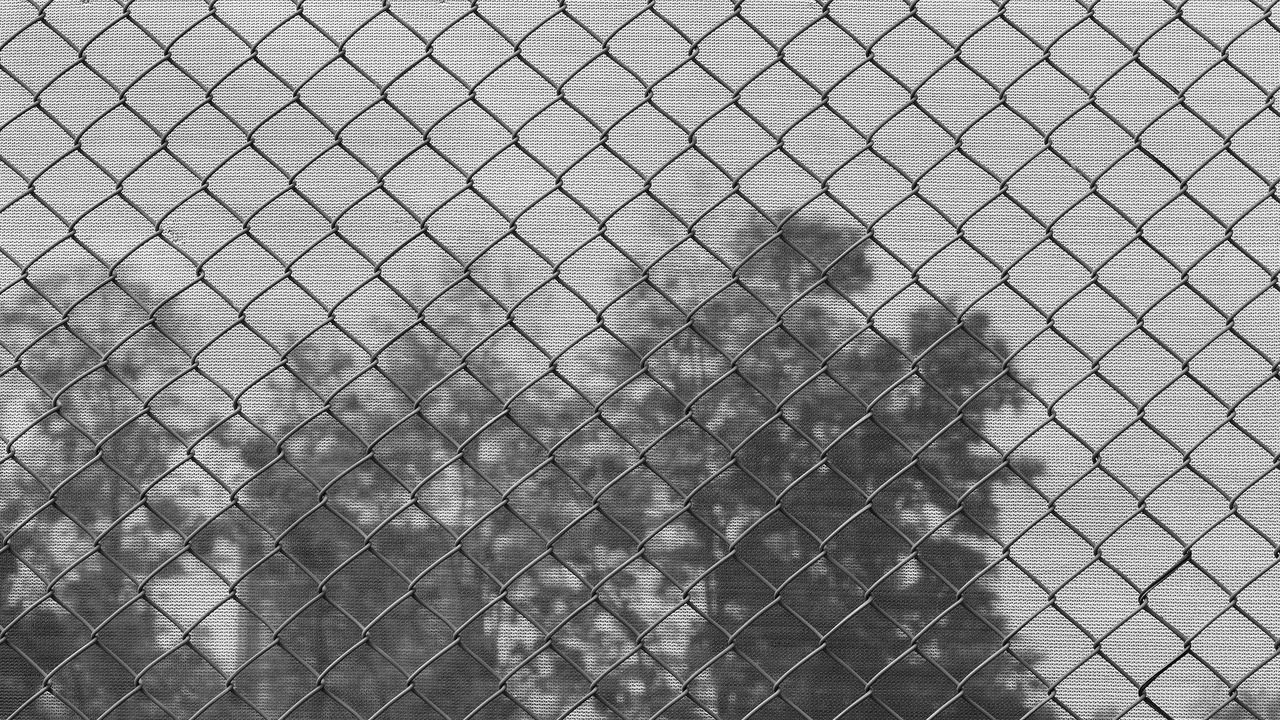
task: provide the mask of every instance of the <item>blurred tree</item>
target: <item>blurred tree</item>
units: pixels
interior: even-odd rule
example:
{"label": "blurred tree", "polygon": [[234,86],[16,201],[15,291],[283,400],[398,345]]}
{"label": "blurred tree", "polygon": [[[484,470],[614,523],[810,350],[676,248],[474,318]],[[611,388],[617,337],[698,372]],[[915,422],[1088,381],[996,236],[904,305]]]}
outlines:
{"label": "blurred tree", "polygon": [[276,372],[247,389],[219,436],[242,457],[246,472],[229,510],[195,547],[235,537],[244,573],[234,589],[247,614],[237,692],[267,717],[395,717],[612,718],[616,717],[1017,718],[1034,712],[1034,678],[1008,650],[995,603],[995,488],[1037,469],[1011,466],[981,435],[984,419],[1021,397],[1004,367],[1008,352],[987,317],[972,312],[959,320],[940,304],[920,307],[891,329],[869,323],[854,303],[874,278],[858,234],[821,221],[775,218],[743,226],[722,287],[690,272],[662,281],[648,275],[605,311],[598,327],[555,352],[539,347],[483,288],[465,283],[435,301],[406,329],[372,321],[360,329],[332,321],[289,348]]}
{"label": "blurred tree", "polygon": [[[1004,368],[1008,352],[985,315],[970,313],[959,320],[939,303],[911,311],[902,335],[868,322],[853,303],[873,277],[858,234],[822,221],[782,216],[745,225],[737,240],[745,255],[723,287],[690,302],[679,277],[618,313],[617,332],[627,337],[637,373],[614,397],[613,414],[641,440],[629,473],[640,467],[654,478],[649,496],[676,493],[669,518],[638,528],[638,545],[670,546],[666,557],[651,557],[697,614],[686,625],[692,635],[681,674],[671,662],[661,674],[678,677],[690,694],[672,706],[671,714],[741,717],[880,718],[1018,718],[1033,711],[1033,675],[1004,646],[1005,634],[995,606],[993,569],[1001,545],[989,532],[997,519],[992,490],[1036,470],[1012,467],[981,435],[983,419],[1023,396]],[[636,498],[632,526],[652,500]]]}
{"label": "blurred tree", "polygon": [[1012,467],[980,434],[988,414],[1016,404],[1022,393],[1003,368],[1007,350],[981,313],[958,319],[940,304],[918,307],[896,334],[868,323],[853,303],[874,278],[857,234],[822,221],[776,218],[745,225],[736,239],[741,254],[720,288],[690,269],[663,282],[648,274],[604,313],[602,325],[550,359],[550,371],[513,394],[494,416],[519,428],[480,447],[483,476],[501,479],[514,518],[489,537],[526,550],[502,572],[517,572],[497,607],[506,609],[493,631],[505,637],[495,655],[510,695],[534,717],[718,717],[1017,718],[1036,712],[1034,675],[1004,647],[1005,631],[995,607],[995,487],[1037,473],[1035,466]]}
{"label": "blurred tree", "polygon": [[199,656],[187,641],[188,627],[174,617],[172,599],[159,590],[181,573],[182,540],[174,525],[183,508],[155,490],[181,462],[183,442],[152,413],[151,402],[164,383],[183,371],[189,360],[160,333],[145,308],[146,299],[131,296],[115,283],[92,284],[79,275],[10,288],[0,318],[0,338],[9,361],[3,373],[5,455],[0,460],[0,534],[0,716],[7,717],[23,706],[22,717],[68,717],[73,711],[94,717],[164,718],[181,712],[190,687],[180,674]]}
{"label": "blurred tree", "polygon": [[[506,572],[498,551],[499,540],[511,538],[509,513],[502,517],[496,472],[476,436],[483,425],[501,416],[501,403],[472,372],[482,361],[464,358],[468,348],[450,345],[434,328],[445,324],[453,336],[465,336],[476,307],[463,301],[445,306],[446,317],[397,329],[371,318],[359,329],[330,324],[291,344],[278,370],[245,392],[241,412],[218,431],[224,443],[239,450],[248,475],[236,494],[237,531],[246,569],[237,596],[253,616],[245,623],[246,666],[238,678],[239,692],[267,717],[344,718],[357,717],[421,717],[435,713],[458,719],[486,704],[498,689],[494,603]],[[378,347],[365,346],[353,339],[366,333],[392,338]]]}
{"label": "blurred tree", "polygon": [[[1267,720],[1280,717],[1280,697],[1265,680],[1260,672],[1259,674],[1245,680],[1238,689],[1233,699],[1226,698],[1225,688],[1219,685],[1215,688],[1203,688],[1194,708],[1197,716],[1202,716],[1210,720]],[[1107,718],[1119,717],[1119,713],[1110,713]]]}

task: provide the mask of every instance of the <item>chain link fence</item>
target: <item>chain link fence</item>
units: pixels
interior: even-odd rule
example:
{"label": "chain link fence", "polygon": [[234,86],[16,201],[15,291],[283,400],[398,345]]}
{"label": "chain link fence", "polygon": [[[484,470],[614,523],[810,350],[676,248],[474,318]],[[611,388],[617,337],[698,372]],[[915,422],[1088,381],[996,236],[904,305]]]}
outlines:
{"label": "chain link fence", "polygon": [[459,1],[452,0],[0,0],[0,717],[18,719],[777,719],[1280,718],[1280,409],[1277,318],[1280,36],[1272,5],[1240,0]]}

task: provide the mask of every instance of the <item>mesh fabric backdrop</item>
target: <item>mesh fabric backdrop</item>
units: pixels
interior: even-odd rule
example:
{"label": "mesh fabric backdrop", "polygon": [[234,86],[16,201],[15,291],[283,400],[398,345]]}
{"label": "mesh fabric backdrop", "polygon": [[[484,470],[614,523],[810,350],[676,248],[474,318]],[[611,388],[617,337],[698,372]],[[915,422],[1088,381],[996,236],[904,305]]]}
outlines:
{"label": "mesh fabric backdrop", "polygon": [[49,0],[0,0],[0,719],[578,720],[1279,718],[1280,390],[1277,320],[1280,34],[1272,4],[1242,0],[861,0],[520,0]]}

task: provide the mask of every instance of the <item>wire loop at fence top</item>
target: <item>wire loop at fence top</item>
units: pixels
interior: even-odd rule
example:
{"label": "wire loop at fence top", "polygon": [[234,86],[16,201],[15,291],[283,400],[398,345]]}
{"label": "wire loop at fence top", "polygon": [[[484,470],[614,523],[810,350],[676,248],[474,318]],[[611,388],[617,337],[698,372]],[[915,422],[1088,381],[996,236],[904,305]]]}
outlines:
{"label": "wire loop at fence top", "polygon": [[1277,319],[1280,38],[1272,6],[1246,0],[630,2],[232,2],[4,0],[0,27],[0,717],[29,719],[774,719],[1277,718],[1280,666]]}

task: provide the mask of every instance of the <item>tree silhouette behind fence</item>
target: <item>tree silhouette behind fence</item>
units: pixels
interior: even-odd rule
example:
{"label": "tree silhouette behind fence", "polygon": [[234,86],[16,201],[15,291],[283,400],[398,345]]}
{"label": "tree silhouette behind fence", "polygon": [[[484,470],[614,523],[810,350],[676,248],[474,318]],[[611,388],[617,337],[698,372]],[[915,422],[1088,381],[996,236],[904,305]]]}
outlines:
{"label": "tree silhouette behind fence", "polygon": [[33,717],[65,717],[69,713],[155,718],[195,713],[185,675],[197,656],[193,641],[204,635],[190,617],[180,617],[181,600],[156,588],[185,574],[193,558],[184,553],[183,534],[191,531],[173,472],[183,461],[185,438],[165,426],[151,409],[183,398],[162,397],[165,385],[187,367],[176,347],[147,322],[143,304],[108,282],[96,287],[73,275],[25,289],[20,303],[4,310],[4,349],[15,361],[6,375],[8,423],[19,431],[10,436],[5,464],[5,542],[0,603],[6,614],[4,712]]}
{"label": "tree silhouette behind fence", "polygon": [[[981,314],[959,321],[942,305],[919,308],[900,329],[851,324],[859,292],[874,277],[859,232],[826,220],[790,215],[744,223],[737,233],[738,278],[700,299],[679,281],[633,283],[598,330],[556,361],[489,349],[474,308],[487,300],[478,289],[436,321],[384,327],[381,347],[362,347],[331,324],[292,340],[273,370],[236,395],[237,413],[204,421],[202,436],[238,458],[242,472],[225,481],[222,505],[199,518],[159,490],[183,463],[183,439],[152,412],[165,374],[186,370],[178,349],[139,310],[129,319],[73,311],[42,326],[32,309],[5,318],[33,400],[11,461],[31,474],[10,504],[6,575],[9,663],[5,709],[58,718],[67,706],[89,715],[249,717],[562,717],[585,712],[598,717],[1025,717],[1044,701],[1027,663],[1004,646],[1009,629],[993,606],[999,543],[985,530],[998,520],[991,491],[1011,478],[1034,479],[1034,467],[1015,468],[981,439],[983,417],[1017,399],[998,328]],[[164,613],[177,599],[159,583],[195,558],[222,573],[224,615],[178,620]],[[45,597],[18,581],[18,565],[51,590]]]}
{"label": "tree silhouette behind fence", "polygon": [[646,392],[620,415],[646,422],[660,434],[651,457],[657,473],[691,504],[683,525],[693,534],[679,575],[696,578],[701,619],[690,646],[693,691],[722,717],[803,715],[861,717],[1021,717],[1033,711],[1039,694],[1019,658],[1002,651],[1007,633],[993,609],[990,564],[999,546],[986,530],[996,519],[990,491],[1017,473],[979,434],[984,415],[1018,399],[1013,380],[1001,366],[1008,351],[981,314],[959,322],[941,305],[912,312],[904,333],[852,322],[857,294],[873,275],[858,232],[815,219],[785,216],[749,224],[737,235],[744,258],[730,287],[694,307],[687,322],[669,299],[647,309],[662,329],[640,344],[646,363]]}

